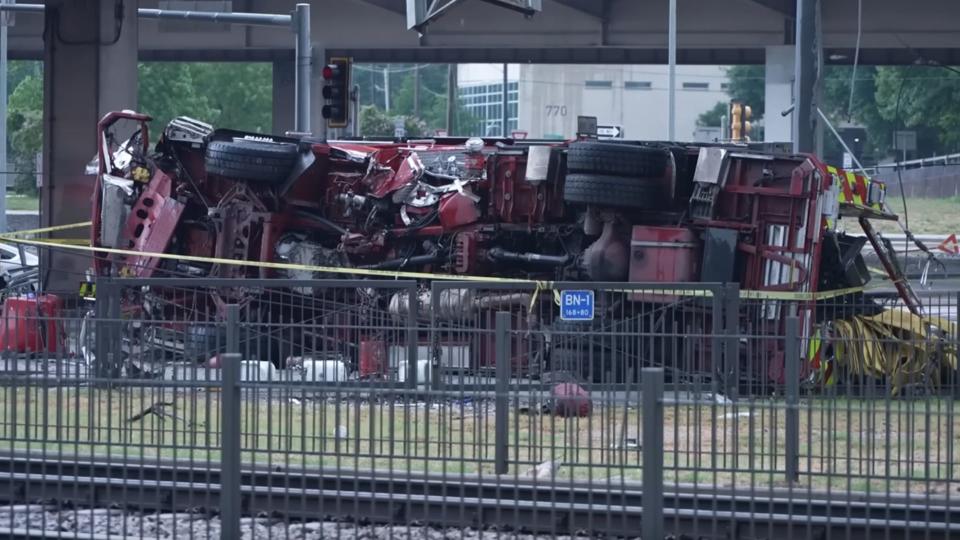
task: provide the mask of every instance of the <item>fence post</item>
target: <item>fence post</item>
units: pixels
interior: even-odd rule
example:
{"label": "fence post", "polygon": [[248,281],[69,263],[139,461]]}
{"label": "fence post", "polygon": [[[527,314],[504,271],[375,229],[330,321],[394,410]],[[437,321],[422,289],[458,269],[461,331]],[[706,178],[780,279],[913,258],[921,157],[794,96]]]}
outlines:
{"label": "fence post", "polygon": [[225,353],[240,353],[240,334],[239,330],[240,322],[240,309],[238,305],[234,304],[230,304],[225,307],[226,311],[226,346]]}
{"label": "fence post", "polygon": [[664,538],[664,524],[663,511],[664,501],[663,460],[664,456],[663,431],[664,412],[663,408],[664,384],[664,370],[660,368],[643,368],[642,373],[642,504],[641,538],[657,539]]}
{"label": "fence post", "polygon": [[[231,352],[223,355],[221,366],[221,475],[220,506],[221,540],[229,540],[240,538],[241,498],[240,490],[241,480],[241,391],[240,384],[241,354]],[[231,308],[238,308],[234,306],[228,306],[228,321]]]}
{"label": "fence post", "polygon": [[122,337],[119,329],[120,321],[120,296],[109,278],[103,278],[98,281],[96,294],[95,313],[95,347],[94,368],[95,376],[100,380],[96,385],[100,387],[108,387],[119,374],[119,367],[122,363],[122,357],[120,344]]}
{"label": "fence post", "polygon": [[[417,329],[417,324],[419,301],[416,285],[412,285],[407,288],[408,302],[407,318],[406,322],[407,358],[407,370],[406,375],[409,388],[416,390],[418,386],[419,351]],[[430,362],[428,370],[432,369],[433,360],[432,347],[431,352],[427,357]]]}
{"label": "fence post", "polygon": [[498,312],[496,316],[495,327],[496,394],[495,399],[495,474],[508,474],[508,446],[509,400],[508,392],[511,373],[511,347],[509,333],[511,322],[511,316],[509,312]]}
{"label": "fence post", "polygon": [[738,396],[740,379],[739,332],[740,292],[738,283],[730,283],[725,285],[724,296],[724,358],[724,364],[727,368],[728,376],[732,367],[732,378],[728,380],[727,388],[725,390],[730,398],[734,399]]}
{"label": "fence post", "polygon": [[799,421],[800,352],[801,344],[799,337],[799,319],[795,316],[789,316],[786,320],[785,353],[785,380],[786,384],[785,393],[786,397],[785,456],[786,460],[785,467],[787,483],[799,480],[799,446],[800,442]]}

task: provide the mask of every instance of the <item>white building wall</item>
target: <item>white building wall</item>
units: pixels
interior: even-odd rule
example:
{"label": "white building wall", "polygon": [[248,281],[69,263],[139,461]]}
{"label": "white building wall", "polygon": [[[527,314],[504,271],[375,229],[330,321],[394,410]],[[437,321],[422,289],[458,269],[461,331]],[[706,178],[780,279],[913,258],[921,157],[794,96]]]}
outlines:
{"label": "white building wall", "polygon": [[[535,64],[519,66],[520,89],[519,129],[528,131],[530,138],[569,138],[575,134],[577,115],[596,116],[600,125],[621,125],[628,139],[662,140],[668,138],[668,81],[667,66],[609,65],[592,66]],[[693,141],[696,121],[700,114],[729,99],[725,87],[727,80],[722,66],[677,66],[676,132],[678,140]]]}

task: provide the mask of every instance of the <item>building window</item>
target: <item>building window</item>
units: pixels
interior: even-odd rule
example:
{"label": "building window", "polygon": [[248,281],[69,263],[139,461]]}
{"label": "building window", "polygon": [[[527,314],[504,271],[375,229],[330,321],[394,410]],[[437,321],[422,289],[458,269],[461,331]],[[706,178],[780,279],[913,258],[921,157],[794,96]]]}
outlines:
{"label": "building window", "polygon": [[[458,135],[500,136],[501,132],[503,107],[503,83],[490,81],[459,87],[460,99],[476,122],[471,125],[463,125],[458,128]],[[518,122],[518,85],[516,81],[508,82],[508,119],[508,128],[514,129]]]}
{"label": "building window", "polygon": [[652,83],[649,81],[625,81],[625,89],[632,90],[650,90],[652,87]]}
{"label": "building window", "polygon": [[604,89],[608,89],[612,88],[612,81],[587,80],[585,83],[585,88]]}
{"label": "building window", "polygon": [[721,83],[721,90],[725,91],[729,90],[730,84],[728,83]]}
{"label": "building window", "polygon": [[681,87],[686,90],[709,90],[709,83],[703,82],[684,82]]}

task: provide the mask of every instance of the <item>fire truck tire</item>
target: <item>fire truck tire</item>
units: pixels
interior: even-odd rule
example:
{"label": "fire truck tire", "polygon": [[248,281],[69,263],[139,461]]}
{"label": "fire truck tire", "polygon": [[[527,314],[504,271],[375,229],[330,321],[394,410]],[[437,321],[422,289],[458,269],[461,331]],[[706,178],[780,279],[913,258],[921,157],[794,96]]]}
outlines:
{"label": "fire truck tire", "polygon": [[647,178],[632,178],[617,176],[593,174],[567,174],[564,189],[564,200],[569,203],[573,203],[626,208],[641,210],[653,210],[664,207],[665,202],[659,181]]}
{"label": "fire truck tire", "polygon": [[298,157],[298,147],[290,143],[235,139],[231,141],[213,141],[208,144],[205,156],[206,173],[242,180],[275,183],[286,180]]}
{"label": "fire truck tire", "polygon": [[569,148],[567,158],[567,172],[647,178],[660,177],[664,175],[669,159],[669,153],[663,149],[629,144],[594,142],[573,142]]}

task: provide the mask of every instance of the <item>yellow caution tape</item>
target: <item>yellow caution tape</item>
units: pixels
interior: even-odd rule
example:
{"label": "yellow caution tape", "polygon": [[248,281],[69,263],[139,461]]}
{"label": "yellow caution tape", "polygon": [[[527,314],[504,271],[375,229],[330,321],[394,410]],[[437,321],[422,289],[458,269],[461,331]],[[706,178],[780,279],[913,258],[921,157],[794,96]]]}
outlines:
{"label": "yellow caution tape", "polygon": [[65,245],[89,246],[90,244],[89,239],[82,239],[60,238],[56,238],[52,239],[45,239],[46,241],[57,244]]}
{"label": "yellow caution tape", "polygon": [[[131,257],[142,257],[204,263],[284,270],[292,270],[365,276],[394,279],[413,279],[499,283],[529,283],[535,286],[531,301],[531,307],[535,304],[542,290],[554,290],[554,301],[558,301],[555,282],[550,281],[484,276],[461,275],[322,266],[275,262],[238,260],[165,253],[149,252],[90,246],[87,242],[79,239],[34,240],[15,237],[73,229],[90,226],[91,222],[80,223],[19,232],[11,234],[0,235],[0,239],[27,245],[120,255]],[[863,286],[845,289],[812,293],[808,292],[763,291],[740,290],[740,297],[746,299],[813,301],[832,298],[863,291]],[[662,289],[625,289],[611,288],[604,291],[666,296],[711,297],[715,294],[709,289],[680,290]]]}
{"label": "yellow caution tape", "polygon": [[[78,223],[26,230],[11,232],[0,235],[0,239],[11,241],[15,242],[19,237],[26,236],[35,236],[55,232],[78,229],[91,226],[92,222],[87,221]],[[85,246],[89,246],[89,240],[84,238],[49,238],[44,240],[56,244],[65,244]]]}
{"label": "yellow caution tape", "polygon": [[768,291],[740,290],[740,298],[751,299],[793,300],[803,301],[808,300],[814,301],[829,299],[864,291],[865,287],[853,287],[849,288],[817,292],[800,292]]}
{"label": "yellow caution tape", "polygon": [[43,228],[27,230],[13,232],[0,235],[0,238],[9,239],[13,237],[26,236],[33,236],[48,233],[61,231],[78,229],[91,226],[92,222],[89,221],[85,222],[54,226]]}

